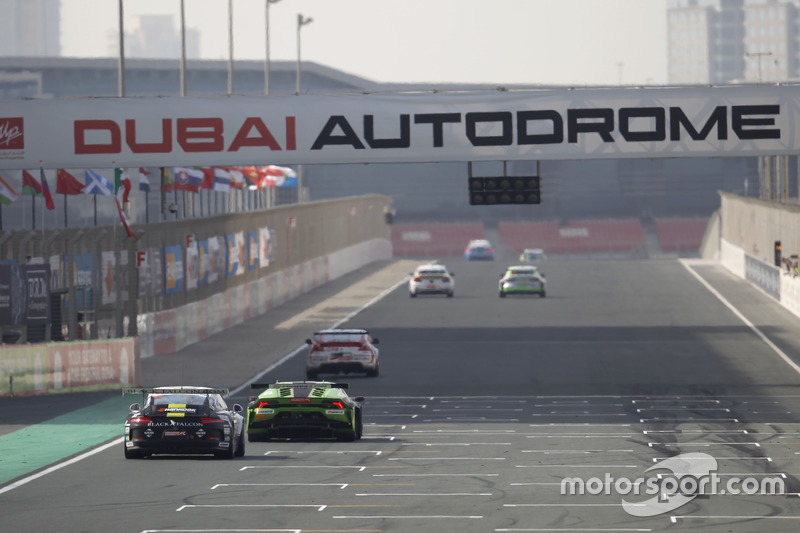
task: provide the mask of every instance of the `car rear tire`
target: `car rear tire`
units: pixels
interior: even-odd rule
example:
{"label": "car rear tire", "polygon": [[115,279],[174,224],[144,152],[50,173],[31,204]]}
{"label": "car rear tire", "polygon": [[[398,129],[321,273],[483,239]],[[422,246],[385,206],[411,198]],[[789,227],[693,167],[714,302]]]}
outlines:
{"label": "car rear tire", "polygon": [[454,295],[453,291],[449,291],[448,293],[447,291],[447,296],[448,298],[452,298]]}
{"label": "car rear tire", "polygon": [[499,297],[501,298],[505,298],[506,296],[505,292],[501,291],[499,293]]}
{"label": "car rear tire", "polygon": [[411,298],[415,298],[417,295],[417,293],[415,292],[410,292],[409,295]]}
{"label": "car rear tire", "polygon": [[546,292],[543,290],[540,294],[541,299],[546,297]]}
{"label": "car rear tire", "polygon": [[377,363],[374,369],[367,370],[366,373],[367,377],[378,377],[380,372],[379,365]]}
{"label": "car rear tire", "polygon": [[356,430],[355,439],[360,440],[363,435],[363,422],[361,410],[360,408],[356,410]]}
{"label": "car rear tire", "polygon": [[238,444],[236,450],[234,454],[237,457],[242,457],[245,455],[246,447],[244,435],[246,431],[242,430],[242,432],[238,440]]}

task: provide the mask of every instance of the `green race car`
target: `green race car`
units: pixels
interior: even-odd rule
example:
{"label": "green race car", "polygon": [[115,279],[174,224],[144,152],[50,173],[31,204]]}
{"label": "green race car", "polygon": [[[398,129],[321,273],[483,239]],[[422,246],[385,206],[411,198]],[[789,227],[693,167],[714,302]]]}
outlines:
{"label": "green race car", "polygon": [[536,294],[543,298],[546,297],[546,289],[547,283],[545,277],[536,266],[526,265],[509,267],[505,273],[500,275],[499,288],[499,297],[504,299],[507,295],[514,294]]}
{"label": "green race car", "polygon": [[361,438],[363,429],[362,408],[363,397],[351,398],[345,391],[350,385],[323,381],[296,381],[267,384],[251,383],[251,389],[265,389],[248,404],[246,429],[249,442],[265,441],[275,438],[311,437],[324,438],[332,438],[345,441],[353,441]]}

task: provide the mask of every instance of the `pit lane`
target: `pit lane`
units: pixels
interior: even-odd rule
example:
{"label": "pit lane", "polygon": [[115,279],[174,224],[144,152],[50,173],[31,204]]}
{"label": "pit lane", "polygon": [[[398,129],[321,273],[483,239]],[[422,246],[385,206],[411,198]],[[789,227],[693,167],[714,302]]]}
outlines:
{"label": "pit lane", "polygon": [[[668,529],[714,531],[797,531],[800,510],[796,477],[800,460],[800,377],[748,326],[695,279],[682,264],[672,261],[550,261],[544,269],[549,281],[548,298],[497,298],[496,282],[505,263],[461,263],[455,258],[446,263],[456,274],[455,297],[423,296],[411,300],[402,286],[344,324],[366,328],[381,339],[381,377],[349,379],[352,393],[365,396],[365,438],[352,444],[326,441],[248,443],[246,457],[232,461],[177,457],[125,462],[116,446],[0,496],[8,527],[15,531],[53,530],[122,531],[656,531]],[[566,476],[636,478],[665,457],[699,450],[717,458],[720,475],[784,476],[786,493],[772,496],[707,495],[665,514],[640,519],[623,511],[619,494],[571,496],[560,494],[560,482]],[[696,264],[690,266],[716,288],[791,360],[797,362],[800,347],[795,340],[800,322],[763,294],[714,265]],[[271,350],[262,333],[286,316],[251,320],[247,328],[210,339],[211,344],[173,354],[166,367],[176,369],[224,344]],[[320,312],[282,331],[286,340],[272,359],[278,361],[295,336],[297,344],[331,314]],[[303,379],[303,361],[295,356],[278,364],[258,380]],[[249,378],[233,363],[213,383],[233,386]],[[159,360],[146,361],[153,376]],[[234,401],[246,402],[246,391]]]}

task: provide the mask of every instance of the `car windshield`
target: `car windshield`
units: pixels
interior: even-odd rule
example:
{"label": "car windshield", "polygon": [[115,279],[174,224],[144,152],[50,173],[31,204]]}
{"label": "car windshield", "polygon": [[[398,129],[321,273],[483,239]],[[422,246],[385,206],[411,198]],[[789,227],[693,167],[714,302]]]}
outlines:
{"label": "car windshield", "polygon": [[446,274],[446,270],[444,269],[421,269],[423,270],[418,270],[418,274],[421,275],[442,275]]}
{"label": "car windshield", "polygon": [[350,344],[361,343],[365,334],[362,332],[344,332],[340,333],[318,333],[314,335],[314,341],[318,344],[345,343]]}
{"label": "car windshield", "polygon": [[150,406],[185,405],[189,405],[200,406],[204,405],[209,395],[201,394],[152,394],[148,397],[146,405]]}

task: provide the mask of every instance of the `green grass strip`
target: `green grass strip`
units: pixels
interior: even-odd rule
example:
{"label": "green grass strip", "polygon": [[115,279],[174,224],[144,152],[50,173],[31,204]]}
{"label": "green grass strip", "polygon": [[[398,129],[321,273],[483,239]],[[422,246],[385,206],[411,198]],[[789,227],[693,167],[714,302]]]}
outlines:
{"label": "green grass strip", "polygon": [[[13,432],[0,436],[0,484],[4,483],[82,452],[109,440],[123,435],[123,425],[130,404],[142,400],[129,396],[112,397],[98,403]],[[57,402],[58,398],[54,396],[53,401]]]}

